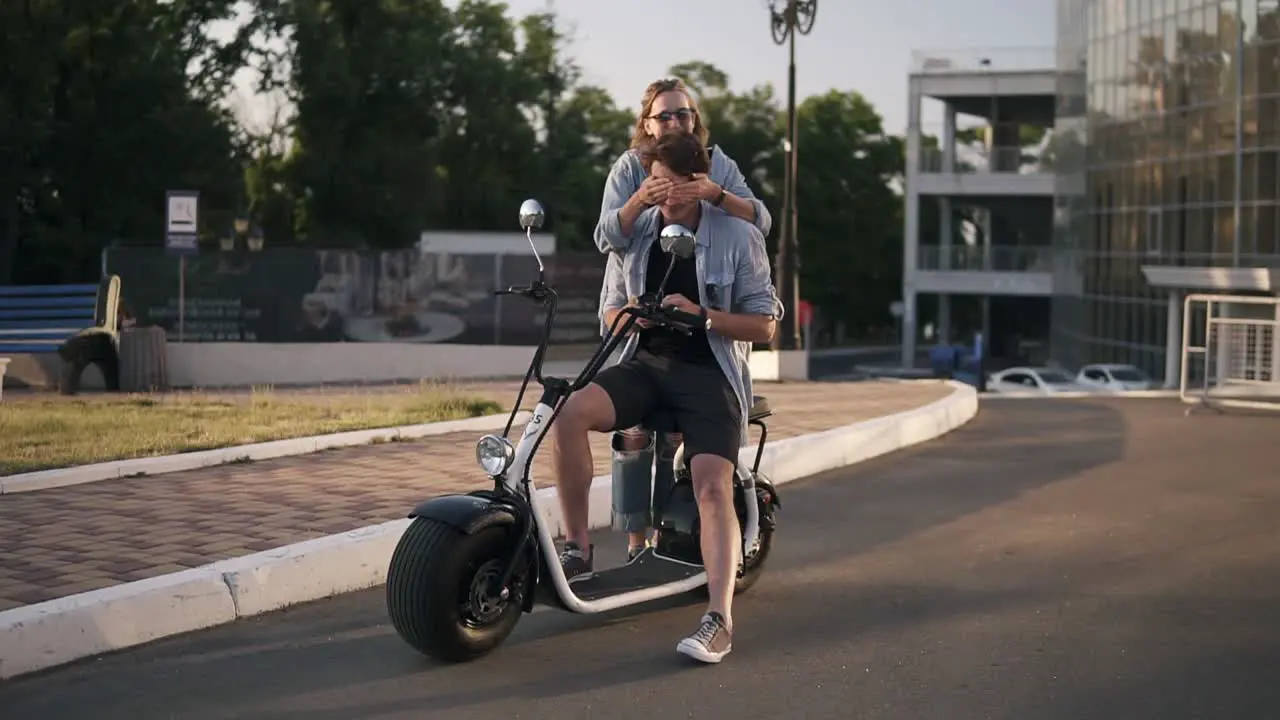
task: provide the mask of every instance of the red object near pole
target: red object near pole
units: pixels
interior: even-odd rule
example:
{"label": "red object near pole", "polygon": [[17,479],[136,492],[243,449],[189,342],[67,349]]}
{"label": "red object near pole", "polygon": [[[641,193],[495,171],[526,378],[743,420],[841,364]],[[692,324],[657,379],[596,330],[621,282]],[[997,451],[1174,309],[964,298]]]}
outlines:
{"label": "red object near pole", "polygon": [[812,318],[812,306],[810,302],[802,299],[799,303],[798,312],[798,320],[801,327],[807,326],[810,322]]}

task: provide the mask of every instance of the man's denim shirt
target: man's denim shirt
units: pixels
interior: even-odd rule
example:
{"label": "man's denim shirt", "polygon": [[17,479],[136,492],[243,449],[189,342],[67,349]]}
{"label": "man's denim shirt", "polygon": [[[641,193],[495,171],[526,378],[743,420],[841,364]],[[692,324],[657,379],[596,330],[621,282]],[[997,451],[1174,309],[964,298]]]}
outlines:
{"label": "man's denim shirt", "polygon": [[[764,237],[755,226],[701,200],[701,219],[696,234],[695,258],[699,297],[690,299],[705,307],[731,313],[769,315],[779,320],[783,317],[784,309],[774,290]],[[647,208],[639,215],[627,246],[609,253],[603,285],[599,315],[602,336],[610,330],[605,321],[605,311],[625,307],[629,298],[644,295],[650,248],[657,239],[660,226],[660,207]],[[713,326],[708,335],[710,347],[739,401],[743,444],[748,440],[747,415],[751,404],[752,386],[748,365],[751,342],[731,340],[719,334]],[[626,340],[621,359],[632,358],[638,345],[638,333]]]}

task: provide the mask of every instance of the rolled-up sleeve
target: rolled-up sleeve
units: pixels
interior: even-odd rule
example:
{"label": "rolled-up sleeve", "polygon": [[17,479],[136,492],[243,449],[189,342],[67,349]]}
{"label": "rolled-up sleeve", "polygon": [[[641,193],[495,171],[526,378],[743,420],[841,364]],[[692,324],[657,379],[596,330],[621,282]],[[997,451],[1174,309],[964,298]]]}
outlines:
{"label": "rolled-up sleeve", "polygon": [[605,253],[625,250],[630,244],[631,236],[623,233],[621,224],[620,213],[622,208],[639,187],[640,181],[635,172],[630,152],[624,152],[613,165],[605,184],[600,214],[594,233],[594,240],[600,252]]}
{"label": "rolled-up sleeve", "polygon": [[724,163],[724,175],[721,184],[725,191],[748,201],[755,209],[755,216],[752,222],[761,232],[761,234],[767,236],[771,229],[772,218],[767,208],[763,202],[755,197],[737,163],[726,155],[721,153]]}
{"label": "rolled-up sleeve", "polygon": [[770,268],[764,236],[753,226],[740,225],[749,235],[739,250],[735,270],[735,284],[739,289],[735,291],[734,311],[743,314],[767,315],[780,320],[784,315],[784,307],[777,295],[770,276]]}
{"label": "rolled-up sleeve", "polygon": [[605,336],[609,329],[606,319],[606,311],[623,308],[628,302],[623,269],[622,254],[610,252],[607,257],[605,274],[602,286],[598,316],[600,323],[601,337]]}

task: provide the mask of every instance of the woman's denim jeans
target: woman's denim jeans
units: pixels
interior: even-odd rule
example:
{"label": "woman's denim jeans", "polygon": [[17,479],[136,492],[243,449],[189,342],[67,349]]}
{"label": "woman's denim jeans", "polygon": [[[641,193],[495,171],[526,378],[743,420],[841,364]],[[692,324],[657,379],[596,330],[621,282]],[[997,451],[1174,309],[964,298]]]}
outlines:
{"label": "woman's denim jeans", "polygon": [[[681,437],[674,433],[659,433],[655,443],[655,432],[639,428],[631,428],[613,434],[611,441],[612,455],[612,528],[621,532],[640,532],[652,527],[655,512],[660,512],[660,504],[666,497],[674,481],[672,462]],[[627,445],[643,448],[638,450],[624,450]]]}

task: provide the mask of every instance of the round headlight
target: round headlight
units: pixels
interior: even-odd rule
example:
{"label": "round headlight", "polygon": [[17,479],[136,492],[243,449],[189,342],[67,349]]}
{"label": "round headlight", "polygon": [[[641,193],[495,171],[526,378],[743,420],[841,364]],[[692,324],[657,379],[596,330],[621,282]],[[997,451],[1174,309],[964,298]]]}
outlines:
{"label": "round headlight", "polygon": [[499,475],[507,469],[513,460],[514,456],[514,448],[507,440],[499,436],[487,435],[480,439],[476,447],[476,457],[479,464],[486,474],[493,476]]}

